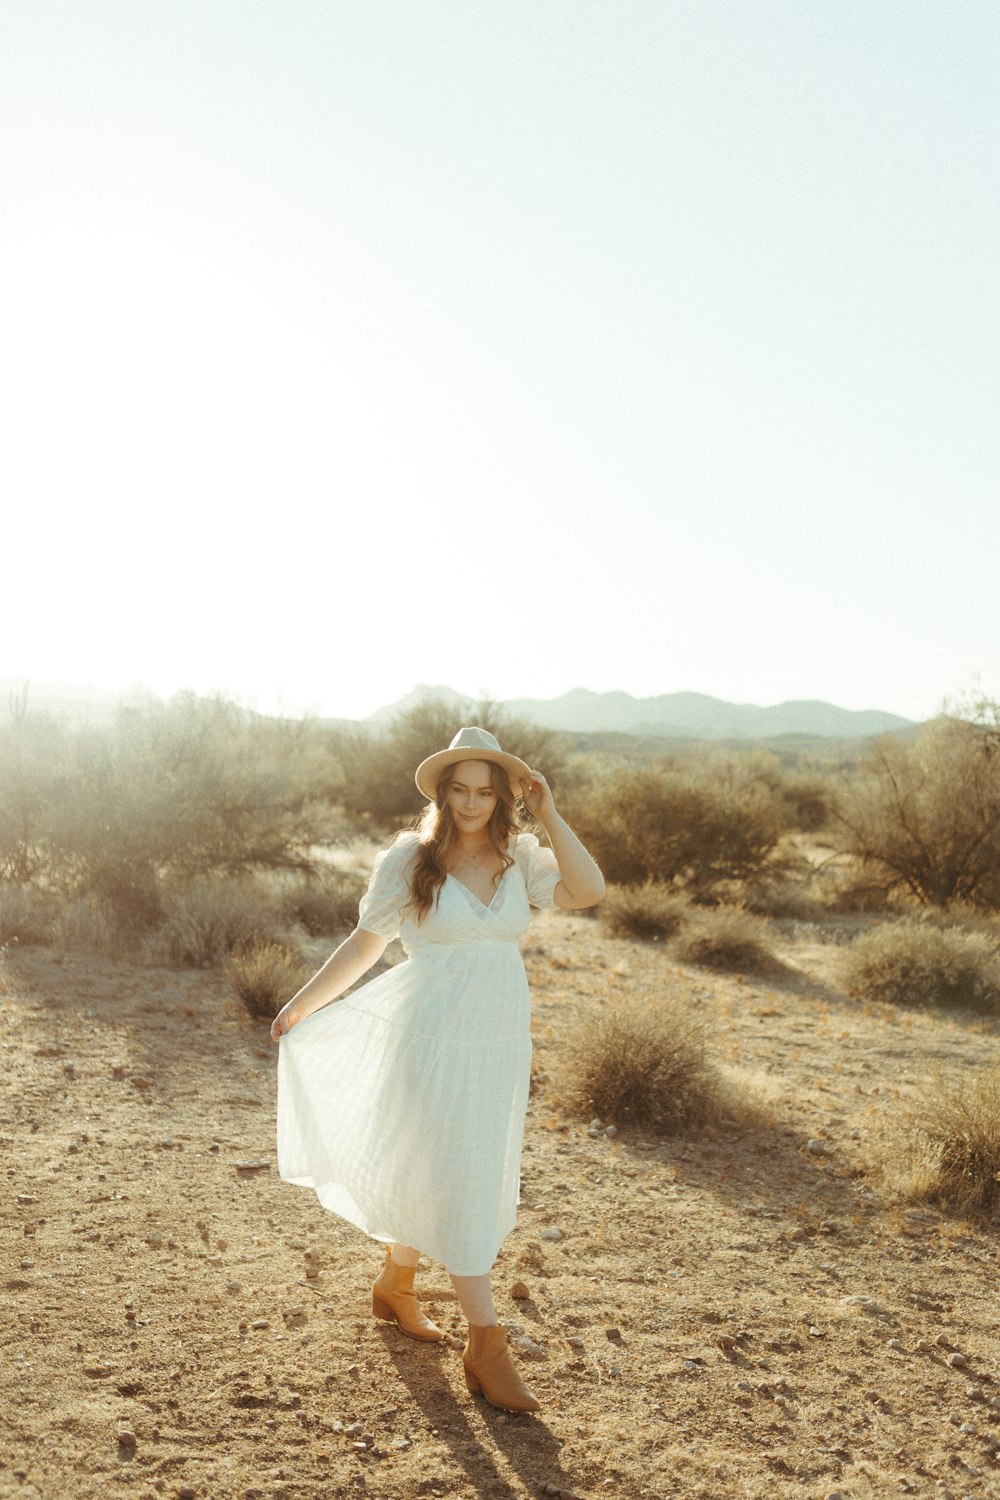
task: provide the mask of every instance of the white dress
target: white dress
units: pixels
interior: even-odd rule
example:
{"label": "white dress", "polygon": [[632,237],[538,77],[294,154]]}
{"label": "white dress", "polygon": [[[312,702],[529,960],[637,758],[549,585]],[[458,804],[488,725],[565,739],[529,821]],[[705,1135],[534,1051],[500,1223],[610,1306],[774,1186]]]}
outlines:
{"label": "white dress", "polygon": [[321,1203],[376,1239],[412,1245],[462,1277],[487,1273],[515,1219],[531,1056],[529,994],[518,942],[528,928],[531,907],[551,907],[559,873],[554,854],[532,835],[520,834],[510,848],[515,862],[504,874],[488,907],[450,874],[421,924],[404,908],[410,897],[409,875],[418,840],[415,833],[404,837],[379,856],[360,909],[359,926],[389,940],[399,934],[408,958],[345,998],[314,1012],[283,1035],[279,1043],[277,1129],[279,1172],[284,1180],[314,1188]]}

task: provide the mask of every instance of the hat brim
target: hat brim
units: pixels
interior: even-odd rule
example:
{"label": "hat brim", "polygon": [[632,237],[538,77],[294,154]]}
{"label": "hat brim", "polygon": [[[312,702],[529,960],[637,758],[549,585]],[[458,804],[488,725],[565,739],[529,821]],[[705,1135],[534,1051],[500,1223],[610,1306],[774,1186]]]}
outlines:
{"label": "hat brim", "polygon": [[431,801],[436,799],[438,785],[443,772],[448,766],[465,761],[476,761],[496,763],[505,770],[515,796],[520,795],[520,785],[530,781],[532,774],[529,766],[521,759],[507,752],[489,750],[468,746],[438,752],[421,762],[415,773],[415,782],[421,793]]}

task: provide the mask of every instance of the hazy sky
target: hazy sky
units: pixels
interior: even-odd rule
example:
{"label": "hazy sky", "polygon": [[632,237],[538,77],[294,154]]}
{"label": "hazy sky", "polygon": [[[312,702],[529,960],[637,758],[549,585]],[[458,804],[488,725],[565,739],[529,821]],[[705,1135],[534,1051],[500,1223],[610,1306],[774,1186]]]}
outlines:
{"label": "hazy sky", "polygon": [[993,0],[73,0],[4,0],[0,8],[1,676],[227,690],[255,704],[361,716],[423,681],[501,697],[556,695],[576,685],[645,695],[687,689],[760,704],[807,696],[923,717],[973,682],[1000,697],[1000,6]]}

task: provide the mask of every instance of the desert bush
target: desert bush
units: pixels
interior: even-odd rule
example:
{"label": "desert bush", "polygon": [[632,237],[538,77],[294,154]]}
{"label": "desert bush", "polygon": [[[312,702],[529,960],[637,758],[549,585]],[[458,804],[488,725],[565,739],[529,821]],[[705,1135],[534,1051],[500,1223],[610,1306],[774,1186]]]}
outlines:
{"label": "desert bush", "polygon": [[1000,1009],[1000,963],[997,940],[984,934],[912,920],[885,923],[858,938],[843,957],[842,982],[848,995],[880,1003],[917,1006],[964,1007],[988,1012]]}
{"label": "desert bush", "polygon": [[569,1034],[562,1060],[561,1101],[576,1116],[596,1116],[619,1125],[631,1125],[664,1135],[702,1125],[726,1112],[728,1101],[724,1079],[707,1057],[704,1027],[688,1010],[671,1002],[629,997],[607,1005]]}
{"label": "desert bush", "polygon": [[975,1075],[947,1076],[940,1069],[926,1081],[917,1098],[905,1107],[897,1129],[888,1131],[880,1153],[879,1170],[889,1186],[906,1199],[933,1202],[961,1213],[991,1211],[1000,1206],[1000,1066]]}
{"label": "desert bush", "polygon": [[171,888],[164,894],[164,917],[154,943],[169,962],[183,966],[206,967],[220,963],[229,954],[265,941],[283,942],[288,934],[288,924],[275,893],[252,881],[219,877],[208,877]]}
{"label": "desert bush", "polygon": [[12,942],[24,944],[41,944],[50,941],[56,916],[55,904],[49,895],[27,884],[12,881],[0,883],[0,945]]}
{"label": "desert bush", "polygon": [[783,827],[771,791],[735,760],[718,759],[700,766],[665,763],[610,775],[573,797],[567,815],[611,882],[629,885],[652,882],[669,883],[695,892],[707,890],[719,881],[744,877],[757,871],[777,846]]}
{"label": "desert bush", "polygon": [[489,701],[477,703],[429,694],[384,725],[340,732],[333,745],[343,772],[344,802],[357,815],[359,823],[381,829],[400,828],[421,811],[426,802],[414,785],[414,773],[421,760],[448,745],[462,724],[475,724],[495,734],[502,745],[542,772],[552,785],[556,782],[567,758],[562,738],[552,731],[515,719]]}
{"label": "desert bush", "polygon": [[731,904],[741,906],[752,915],[812,923],[824,920],[830,913],[817,893],[813,876],[795,876],[782,873],[764,871],[760,875],[738,883],[725,890],[726,900]]}
{"label": "desert bush", "polygon": [[288,921],[299,926],[312,937],[325,937],[352,930],[357,924],[359,904],[368,883],[362,875],[326,870],[313,877],[298,880],[286,886],[281,898],[281,910]]}
{"label": "desert bush", "polygon": [[66,737],[57,722],[45,715],[28,713],[25,697],[11,704],[10,717],[0,725],[0,880],[26,882],[35,879],[48,867],[51,815],[65,784]]}
{"label": "desert bush", "polygon": [[651,939],[670,938],[677,932],[684,919],[689,904],[672,886],[650,882],[640,886],[610,886],[599,911],[610,931],[616,935]]}
{"label": "desert bush", "polygon": [[201,699],[184,693],[169,704],[121,710],[111,727],[80,730],[66,738],[59,794],[48,808],[45,835],[49,873],[72,895],[92,895],[112,911],[120,927],[138,933],[156,926],[163,915],[162,880],[265,869],[312,869],[314,845],[322,838],[332,789],[338,774],[318,727],[304,721],[264,720],[221,698]]}
{"label": "desert bush", "polygon": [[766,922],[741,907],[692,908],[689,920],[671,943],[671,952],[681,962],[720,970],[752,974],[773,974],[783,967],[768,945],[768,931]]}
{"label": "desert bush", "polygon": [[60,904],[51,929],[51,939],[54,945],[65,951],[97,953],[104,957],[117,959],[123,950],[120,932],[112,914],[92,900],[80,898],[67,900]]}
{"label": "desert bush", "polygon": [[272,1018],[286,1001],[298,991],[313,972],[298,952],[287,944],[271,941],[253,941],[244,947],[229,953],[225,961],[225,973],[233,991],[253,1018]]}
{"label": "desert bush", "polygon": [[919,902],[944,908],[955,902],[969,902],[990,910],[1000,910],[1000,728],[943,716],[925,727],[912,743],[890,736],[879,741],[861,768],[842,785],[836,811],[840,847],[860,862],[886,893],[903,890]]}

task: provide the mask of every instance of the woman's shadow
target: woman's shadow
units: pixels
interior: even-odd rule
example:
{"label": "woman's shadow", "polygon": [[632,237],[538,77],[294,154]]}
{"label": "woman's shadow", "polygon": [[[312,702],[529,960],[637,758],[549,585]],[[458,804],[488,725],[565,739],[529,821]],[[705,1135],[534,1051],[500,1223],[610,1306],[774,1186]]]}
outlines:
{"label": "woman's shadow", "polygon": [[[571,1479],[563,1473],[559,1456],[560,1442],[538,1414],[503,1413],[478,1396],[457,1400],[445,1369],[436,1361],[412,1358],[411,1347],[399,1345],[398,1330],[388,1325],[380,1325],[379,1333],[399,1376],[426,1419],[426,1424],[447,1444],[455,1461],[463,1467],[476,1495],[512,1494],[508,1477],[498,1463],[496,1454],[484,1443],[482,1428],[469,1418],[475,1410],[506,1461],[529,1490],[537,1493],[545,1483],[572,1491]],[[451,1339],[441,1353],[445,1360],[456,1355]]]}

